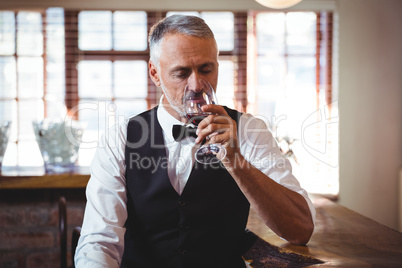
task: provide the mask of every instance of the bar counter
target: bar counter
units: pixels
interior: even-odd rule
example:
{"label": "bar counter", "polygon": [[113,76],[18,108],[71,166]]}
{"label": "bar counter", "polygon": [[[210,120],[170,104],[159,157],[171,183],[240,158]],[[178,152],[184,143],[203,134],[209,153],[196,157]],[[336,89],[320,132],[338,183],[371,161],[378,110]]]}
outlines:
{"label": "bar counter", "polygon": [[[278,248],[280,252],[280,256],[275,259],[279,265],[269,265],[269,258],[265,266],[257,265],[257,267],[291,267],[295,266],[316,267],[402,267],[402,233],[398,232],[331,201],[323,197],[313,195],[312,200],[317,212],[315,230],[307,246],[298,246],[292,245],[280,238],[264,225],[253,209],[251,210],[247,228],[268,243],[266,247]],[[289,265],[285,265],[290,262],[281,261],[281,256],[285,259],[292,253],[298,254],[300,261]],[[322,263],[315,265],[303,265],[303,259],[310,260],[320,260]]]}
{"label": "bar counter", "polygon": [[3,189],[72,189],[70,188],[80,189],[85,188],[90,177],[89,172],[89,167],[76,167],[68,173],[59,173],[49,174],[45,173],[45,169],[42,167],[7,167],[2,167],[0,175],[0,190]]}
{"label": "bar counter", "polygon": [[[327,199],[317,195],[312,195],[312,199],[317,211],[315,231],[307,246],[293,246],[277,236],[262,222],[253,209],[251,210],[247,227],[250,232],[250,248],[243,257],[252,263],[252,267],[313,267],[317,266],[324,267],[402,267],[402,234]],[[48,191],[60,189],[67,189],[84,190],[89,178],[89,168],[78,168],[69,173],[61,174],[45,174],[43,168],[13,168],[3,167],[2,173],[0,177],[0,192],[33,190],[38,191]]]}

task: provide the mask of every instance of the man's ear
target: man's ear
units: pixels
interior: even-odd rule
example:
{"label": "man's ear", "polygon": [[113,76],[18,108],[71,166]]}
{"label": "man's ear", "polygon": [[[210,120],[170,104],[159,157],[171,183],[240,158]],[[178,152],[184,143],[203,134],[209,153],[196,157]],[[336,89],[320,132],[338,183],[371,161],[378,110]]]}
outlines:
{"label": "man's ear", "polygon": [[161,84],[159,76],[159,73],[157,68],[152,61],[149,61],[149,73],[150,77],[156,86],[159,87]]}

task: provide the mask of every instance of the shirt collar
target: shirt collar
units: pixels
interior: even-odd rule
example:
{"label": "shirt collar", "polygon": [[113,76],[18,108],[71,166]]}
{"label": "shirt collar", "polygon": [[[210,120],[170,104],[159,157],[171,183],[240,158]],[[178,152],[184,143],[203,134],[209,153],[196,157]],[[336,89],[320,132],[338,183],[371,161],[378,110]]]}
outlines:
{"label": "shirt collar", "polygon": [[174,142],[174,139],[172,133],[172,129],[173,125],[185,125],[184,123],[179,120],[178,120],[168,113],[164,106],[163,101],[164,96],[162,95],[160,99],[159,105],[157,111],[157,118],[161,126],[164,133],[165,138],[167,142]]}

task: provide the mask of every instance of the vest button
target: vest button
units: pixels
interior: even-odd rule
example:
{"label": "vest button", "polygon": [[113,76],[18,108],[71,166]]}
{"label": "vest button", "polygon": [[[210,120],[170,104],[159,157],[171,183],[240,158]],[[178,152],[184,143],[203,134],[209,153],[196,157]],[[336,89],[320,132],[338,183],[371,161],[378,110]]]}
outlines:
{"label": "vest button", "polygon": [[181,248],[179,249],[178,250],[179,255],[183,255],[186,254],[186,250]]}
{"label": "vest button", "polygon": [[179,206],[183,207],[186,206],[186,202],[184,200],[180,199],[178,203],[179,205]]}

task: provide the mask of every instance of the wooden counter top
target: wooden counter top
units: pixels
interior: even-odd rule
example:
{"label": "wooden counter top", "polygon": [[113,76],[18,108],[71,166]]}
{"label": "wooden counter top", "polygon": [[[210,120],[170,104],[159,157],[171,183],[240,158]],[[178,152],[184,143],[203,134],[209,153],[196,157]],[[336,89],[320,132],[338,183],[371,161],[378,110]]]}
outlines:
{"label": "wooden counter top", "polygon": [[77,167],[69,173],[63,173],[47,174],[43,167],[2,167],[0,175],[0,189],[45,189],[76,188],[85,188],[90,177],[88,167]]}
{"label": "wooden counter top", "polygon": [[[316,227],[311,239],[307,246],[298,246],[292,245],[281,239],[268,228],[263,223],[253,210],[251,211],[247,228],[274,247],[278,247],[283,254],[292,253],[296,253],[304,257],[316,259],[323,261],[322,264],[308,266],[333,267],[402,267],[402,233],[389,228],[346,208],[335,203],[325,198],[314,196],[313,201],[317,211],[316,223]],[[256,267],[277,267],[278,265],[268,265]]]}

